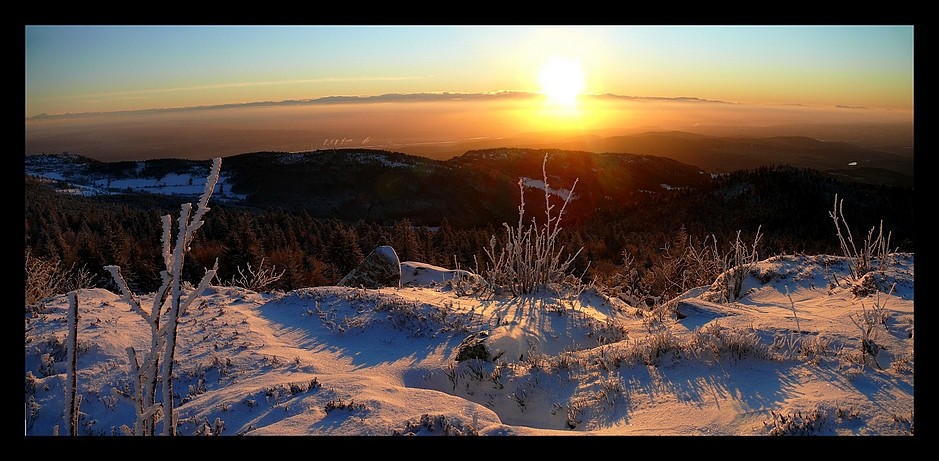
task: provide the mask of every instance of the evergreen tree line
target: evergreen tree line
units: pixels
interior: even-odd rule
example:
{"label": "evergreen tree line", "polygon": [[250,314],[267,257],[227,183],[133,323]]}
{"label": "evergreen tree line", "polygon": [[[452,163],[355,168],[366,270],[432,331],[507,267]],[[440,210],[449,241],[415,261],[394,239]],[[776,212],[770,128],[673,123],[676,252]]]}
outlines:
{"label": "evergreen tree line", "polygon": [[[602,210],[584,220],[564,224],[557,243],[572,253],[584,248],[571,268],[575,274],[610,283],[632,273],[648,293],[666,296],[677,294],[676,280],[689,275],[680,256],[692,248],[717,243],[720,251],[732,244],[738,230],[745,242],[761,227],[760,258],[785,253],[836,254],[840,252],[829,215],[835,193],[845,200],[844,210],[858,240],[883,218],[885,228],[893,232],[892,245],[903,251],[914,251],[912,232],[913,212],[912,189],[845,183],[811,170],[785,167],[768,167],[721,176],[703,188],[650,194],[648,200],[613,210]],[[483,269],[486,263],[484,249],[492,237],[504,235],[500,222],[455,228],[445,217],[437,228],[413,226],[406,218],[390,225],[365,221],[351,222],[315,216],[304,210],[267,210],[247,209],[221,203],[210,203],[212,208],[184,266],[185,280],[196,280],[218,260],[218,283],[226,283],[249,265],[273,267],[284,275],[268,288],[284,290],[334,284],[360,263],[378,245],[392,245],[402,261],[418,261],[450,268]],[[120,265],[133,291],[150,292],[160,285],[160,215],[178,213],[179,198],[138,195],[83,197],[60,194],[39,183],[26,180],[25,246],[34,257],[58,261],[64,267],[85,267],[95,275],[98,286],[114,289],[102,266]]]}

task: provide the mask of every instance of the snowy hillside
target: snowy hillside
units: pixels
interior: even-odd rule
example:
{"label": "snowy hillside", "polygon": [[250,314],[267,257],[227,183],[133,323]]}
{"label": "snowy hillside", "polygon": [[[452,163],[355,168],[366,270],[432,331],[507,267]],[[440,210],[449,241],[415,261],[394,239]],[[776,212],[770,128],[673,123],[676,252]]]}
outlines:
{"label": "snowy hillside", "polygon": [[[130,192],[141,192],[164,195],[175,195],[187,197],[197,197],[203,192],[206,181],[206,168],[198,167],[196,162],[177,160],[179,171],[168,171],[155,174],[147,170],[147,162],[122,162],[117,165],[130,165],[118,174],[113,171],[94,171],[93,166],[101,163],[87,158],[69,154],[27,156],[25,162],[25,175],[58,184],[57,190],[62,193],[88,196],[116,194]],[[246,197],[242,194],[236,194],[231,191],[231,178],[223,172],[217,184],[213,195],[218,199],[225,201],[243,201]]]}
{"label": "snowy hillside", "polygon": [[[868,291],[853,290],[845,258],[830,256],[778,256],[757,263],[745,281],[740,301],[720,304],[709,286],[691,290],[657,311],[635,308],[590,287],[583,290],[508,297],[467,294],[450,271],[420,263],[402,262],[402,274],[411,282],[400,288],[314,287],[283,293],[259,293],[239,288],[211,286],[180,320],[175,379],[180,435],[584,435],[904,435],[913,434],[913,380],[914,255],[897,253],[889,270],[867,282]],[[127,348],[148,349],[150,328],[118,295],[99,288],[79,292],[78,389],[82,398],[80,427],[84,434],[121,435],[121,425],[134,426]],[[48,435],[63,427],[67,298],[59,295],[25,309],[26,435]]]}

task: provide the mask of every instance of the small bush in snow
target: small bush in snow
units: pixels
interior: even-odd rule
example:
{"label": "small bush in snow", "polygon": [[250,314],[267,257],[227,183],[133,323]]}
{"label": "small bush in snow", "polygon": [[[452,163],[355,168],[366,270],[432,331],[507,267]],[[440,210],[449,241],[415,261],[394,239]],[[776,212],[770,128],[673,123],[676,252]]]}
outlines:
{"label": "small bush in snow", "polygon": [[25,423],[27,432],[32,429],[38,416],[41,406],[35,401],[35,397],[30,394],[26,401],[26,412],[25,416],[26,418]]}
{"label": "small bush in snow", "polygon": [[56,336],[51,336],[45,342],[41,343],[35,347],[35,352],[40,358],[40,366],[39,370],[40,375],[44,377],[51,376],[57,373],[55,363],[66,361],[68,349],[65,342]]}
{"label": "small bush in snow", "polygon": [[906,374],[913,373],[914,369],[914,353],[911,349],[910,352],[906,354],[896,357],[894,361],[890,365],[891,370],[897,373],[902,374]]}
{"label": "small bush in snow", "polygon": [[[892,233],[883,234],[883,220],[879,226],[872,227],[866,238],[861,244],[860,249],[856,246],[853,236],[843,214],[843,200],[839,201],[836,193],[834,201],[833,211],[829,213],[836,227],[836,232],[843,254],[849,261],[851,273],[854,282],[860,282],[863,276],[873,270],[884,271],[890,266],[890,241]],[[845,226],[842,232],[841,225]]]}
{"label": "small bush in snow", "polygon": [[520,411],[524,412],[528,403],[529,396],[526,388],[522,387],[517,387],[515,391],[509,394],[508,397],[519,407]]}
{"label": "small bush in snow", "polygon": [[695,330],[692,337],[691,347],[699,354],[710,354],[716,359],[728,356],[738,360],[749,356],[764,359],[774,359],[773,355],[767,345],[761,342],[759,336],[755,330],[744,330],[722,327],[715,322],[707,325],[702,329]]}
{"label": "small bush in snow", "polygon": [[779,353],[782,357],[802,360],[809,363],[818,365],[823,358],[833,356],[832,345],[832,341],[829,337],[819,334],[811,336],[805,335],[801,335],[797,338],[790,334],[786,335],[779,334],[775,337],[772,348],[773,351]]}
{"label": "small bush in snow", "polygon": [[572,399],[569,403],[565,404],[555,403],[552,408],[551,412],[552,416],[563,412],[566,418],[565,422],[568,429],[576,429],[583,421],[582,415],[589,405],[589,401],[582,397]]}
{"label": "small bush in snow", "polygon": [[654,298],[651,294],[652,290],[650,277],[641,275],[634,256],[627,250],[623,250],[622,254],[623,262],[607,277],[594,278],[597,283],[606,294],[617,297],[631,306],[640,307],[647,305],[647,301]]}
{"label": "small bush in snow", "polygon": [[276,272],[276,266],[265,267],[265,258],[262,259],[257,268],[253,268],[249,261],[247,264],[247,273],[239,266],[237,268],[238,276],[233,276],[227,284],[229,286],[242,288],[257,292],[259,292],[282,278],[286,270],[283,270],[279,273]]}
{"label": "small bush in snow", "polygon": [[365,410],[367,408],[365,404],[361,403],[358,403],[353,400],[349,400],[348,402],[344,402],[341,398],[331,400],[325,405],[324,410],[327,414],[336,410],[355,411]]}
{"label": "small bush in snow", "polygon": [[670,355],[675,361],[680,357],[686,346],[681,340],[672,334],[670,330],[664,329],[640,339],[636,338],[629,340],[626,348],[617,351],[609,357],[600,363],[604,364],[610,362],[614,367],[618,367],[621,363],[658,366],[662,358]]}
{"label": "small bush in snow", "polygon": [[911,409],[909,417],[904,416],[900,415],[893,415],[894,423],[898,426],[900,434],[907,435],[915,435],[914,426],[914,413]]}
{"label": "small bush in snow", "polygon": [[58,260],[46,260],[33,256],[28,248],[25,255],[25,282],[24,287],[26,305],[31,305],[41,300],[54,295],[77,290],[94,287],[95,275],[84,266],[76,268],[74,264],[68,269],[62,268]]}
{"label": "small bush in snow", "polygon": [[405,427],[401,432],[395,430],[392,435],[398,436],[431,435],[456,436],[478,436],[478,430],[471,425],[465,425],[458,422],[453,422],[444,415],[436,415],[423,414],[417,422],[408,420]]}
{"label": "small bush in snow", "polygon": [[25,395],[30,396],[34,395],[36,390],[37,377],[31,371],[27,371],[25,375]]}
{"label": "small bush in snow", "polygon": [[721,255],[717,243],[717,238],[713,235],[706,237],[698,246],[682,227],[672,245],[666,244],[661,262],[654,270],[656,278],[665,281],[666,291],[660,294],[670,297],[671,294],[680,294],[692,288],[713,283],[716,278],[729,267],[727,257]]}
{"label": "small bush in snow", "polygon": [[758,226],[752,245],[745,244],[741,238],[741,231],[737,232],[735,241],[728,252],[724,255],[721,264],[722,273],[714,283],[720,287],[721,301],[734,303],[743,295],[742,291],[743,283],[758,261],[757,247],[762,236]]}
{"label": "small bush in snow", "polygon": [[194,435],[199,436],[220,436],[224,430],[224,422],[222,419],[217,417],[215,420],[214,424],[210,425],[207,419],[203,420],[202,424],[198,428],[194,434]]}
{"label": "small bush in snow", "polygon": [[607,377],[602,379],[600,383],[600,396],[602,401],[612,407],[616,402],[620,394],[624,392],[625,388],[621,376],[617,373],[610,373]]}
{"label": "small bush in snow", "polygon": [[535,219],[526,227],[524,223],[525,206],[523,181],[519,180],[521,202],[518,208],[519,218],[517,226],[514,228],[505,223],[505,239],[500,241],[494,236],[490,239],[489,248],[484,249],[490,263],[482,275],[494,293],[509,292],[514,296],[531,293],[550,284],[561,283],[568,279],[567,270],[582,250],[578,249],[572,256],[562,257],[564,247],[557,248],[557,238],[561,229],[560,224],[565,209],[573,195],[573,191],[576,186],[576,179],[557,216],[551,214],[556,205],[551,204],[546,168],[547,154],[543,163],[543,177],[545,192],[546,221],[539,226]]}
{"label": "small bush in snow", "polygon": [[[887,322],[889,318],[889,311],[885,309],[886,296],[882,297],[878,291],[874,305],[869,309],[866,308],[863,301],[861,303],[861,311],[851,315],[849,317],[852,322],[860,331],[860,339],[863,364],[873,363],[878,369],[880,367],[876,360],[882,346],[876,342],[880,327],[886,328]],[[894,290],[892,286],[887,296]]]}
{"label": "small bush in snow", "polygon": [[588,337],[596,338],[598,345],[603,345],[621,341],[628,339],[628,328],[621,322],[612,318],[608,317],[603,323],[593,319],[588,319],[591,329],[588,333]]}
{"label": "small bush in snow", "polygon": [[762,424],[769,435],[775,436],[798,435],[811,435],[820,431],[826,418],[825,414],[816,408],[814,411],[804,414],[800,411],[787,414],[771,410],[771,420]]}

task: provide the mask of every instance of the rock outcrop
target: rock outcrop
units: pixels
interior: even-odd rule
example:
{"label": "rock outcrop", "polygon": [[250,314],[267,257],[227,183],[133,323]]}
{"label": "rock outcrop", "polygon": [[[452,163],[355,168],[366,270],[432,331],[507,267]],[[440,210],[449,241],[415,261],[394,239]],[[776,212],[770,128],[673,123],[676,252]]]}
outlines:
{"label": "rock outcrop", "polygon": [[344,277],[337,285],[342,286],[371,288],[390,287],[400,286],[401,276],[400,261],[394,249],[390,246],[379,246],[368,255],[359,266]]}

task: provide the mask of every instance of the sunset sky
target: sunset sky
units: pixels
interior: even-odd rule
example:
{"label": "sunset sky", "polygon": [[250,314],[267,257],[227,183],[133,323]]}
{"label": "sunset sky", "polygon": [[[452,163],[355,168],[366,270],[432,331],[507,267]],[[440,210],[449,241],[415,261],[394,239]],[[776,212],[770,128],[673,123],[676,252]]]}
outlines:
{"label": "sunset sky", "polygon": [[374,96],[389,93],[453,92],[466,93],[505,91],[540,92],[540,72],[552,57],[580,63],[586,93],[652,97],[689,97],[746,103],[864,106],[870,108],[912,110],[913,87],[913,27],[853,27],[768,27],[590,26],[572,27],[496,26],[352,27],[110,26],[26,26],[26,115],[109,111],[314,98],[337,95]]}
{"label": "sunset sky", "polygon": [[[561,130],[617,135],[643,126],[683,130],[704,125],[769,125],[791,123],[913,123],[913,26],[309,26],[25,26],[27,153],[68,150],[94,154],[105,148],[114,155],[126,156],[121,149],[148,145],[154,155],[211,155],[205,151],[233,153],[251,149],[307,149],[339,141],[388,146]],[[353,101],[292,105],[275,104],[217,108],[210,106],[319,99],[336,96],[357,96]],[[118,119],[106,114],[64,118],[57,115],[99,113],[195,107],[199,110],[133,112]],[[389,100],[388,94],[440,95],[444,92],[458,97],[416,101]],[[190,141],[194,135],[208,140],[209,127],[220,142],[195,149]],[[225,130],[235,130],[244,142],[235,143]],[[259,134],[249,140],[245,130]]]}

